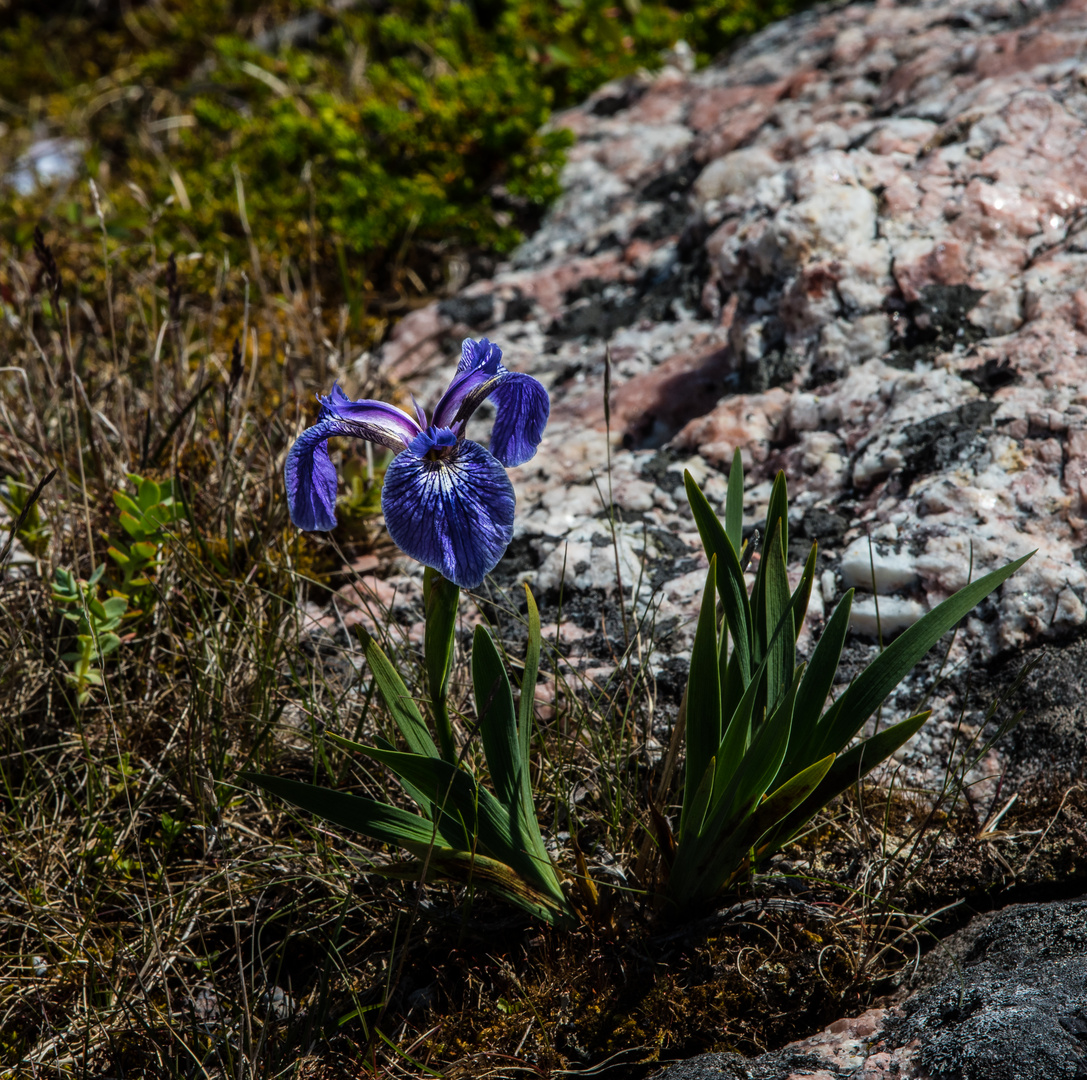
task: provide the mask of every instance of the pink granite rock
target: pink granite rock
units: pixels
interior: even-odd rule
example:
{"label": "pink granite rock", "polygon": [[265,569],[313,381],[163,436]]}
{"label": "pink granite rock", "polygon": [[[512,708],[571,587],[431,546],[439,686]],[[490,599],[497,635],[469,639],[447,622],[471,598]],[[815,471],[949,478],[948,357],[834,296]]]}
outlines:
{"label": "pink granite rock", "polygon": [[[738,446],[748,467],[747,524],[758,523],[776,470],[788,472],[796,537],[820,540],[821,559],[812,612],[828,613],[848,586],[858,588],[854,625],[862,653],[877,627],[871,575],[855,572],[872,541],[881,624],[886,634],[902,629],[973,576],[1036,548],[1039,553],[959,632],[950,659],[982,661],[1036,642],[1081,632],[1087,611],[1087,242],[1082,231],[1087,190],[1087,1],[930,0],[916,4],[858,4],[799,16],[762,32],[724,62],[693,74],[675,67],[603,87],[582,106],[552,119],[578,135],[563,176],[565,192],[539,229],[493,277],[403,320],[377,359],[423,400],[443,386],[462,336],[487,334],[503,347],[508,365],[543,379],[552,394],[552,419],[538,455],[513,473],[519,500],[515,551],[496,571],[499,584],[528,577],[547,603],[564,583],[583,596],[588,637],[572,644],[573,662],[594,668],[625,647],[618,617],[619,582],[628,608],[656,619],[656,671],[687,656],[703,561],[683,494],[683,469],[689,467],[714,502],[724,497],[723,470]],[[919,782],[944,765],[928,757],[951,743],[936,722],[902,756]],[[606,511],[608,451],[603,394],[606,356],[610,365],[611,488],[618,510],[614,536]]]}

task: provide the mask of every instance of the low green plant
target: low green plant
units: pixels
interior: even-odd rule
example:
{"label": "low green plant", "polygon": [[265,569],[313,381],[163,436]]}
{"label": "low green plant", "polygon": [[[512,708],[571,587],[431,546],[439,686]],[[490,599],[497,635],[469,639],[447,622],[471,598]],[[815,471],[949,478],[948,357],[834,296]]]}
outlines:
{"label": "low green plant", "polygon": [[123,574],[118,593],[130,599],[148,597],[152,574],[159,568],[162,549],[168,538],[167,527],[184,517],[183,503],[176,496],[173,480],[159,483],[131,472],[127,477],[137,488],[135,499],[121,491],[114,491],[113,498],[119,512],[119,524],[128,537],[128,543],[116,542],[109,547],[108,553]]}
{"label": "low green plant", "polygon": [[[510,250],[560,192],[559,178],[570,133],[545,126],[553,111],[577,104],[604,82],[660,65],[662,52],[684,38],[704,63],[736,39],[801,6],[796,0],[576,0],[399,1],[394,4],[265,4],[257,0],[164,0],[160,5],[135,4],[122,21],[98,4],[77,3],[60,12],[26,9],[0,21],[0,53],[11,59],[0,72],[0,94],[15,145],[26,148],[37,124],[85,142],[90,176],[108,171],[109,232],[124,243],[146,232],[147,205],[154,207],[156,242],[169,251],[219,253],[270,282],[302,254],[326,297],[345,298],[354,311],[389,287],[428,291],[446,286],[449,255]],[[7,215],[1,231],[15,244],[29,242],[29,223],[59,206],[54,191],[21,195],[13,189],[0,194]],[[317,35],[255,35],[252,25],[287,26],[305,10],[323,15]],[[72,223],[96,233],[99,225],[92,207],[73,195],[64,205]],[[189,270],[198,288],[211,287],[217,270],[200,259]]]}
{"label": "low green plant", "polygon": [[534,808],[530,783],[530,750],[535,686],[541,647],[540,617],[530,590],[526,589],[529,629],[519,710],[515,708],[511,686],[499,652],[488,629],[477,625],[473,640],[471,666],[478,729],[489,770],[493,793],[457,759],[445,699],[452,659],[458,588],[428,569],[426,663],[439,740],[436,745],[413,698],[391,661],[368,633],[359,631],[372,678],[408,749],[400,751],[385,739],[370,747],[330,733],[325,737],[340,747],[366,756],[389,767],[421,812],[412,813],[380,801],[261,773],[245,773],[243,778],[284,799],[333,823],[414,854],[416,862],[385,868],[388,875],[426,880],[445,878],[488,890],[549,924],[571,925],[575,917],[546,848]]}
{"label": "low green plant", "polygon": [[[686,768],[679,828],[664,894],[677,910],[700,906],[751,872],[752,867],[788,842],[823,807],[891,755],[922,727],[931,711],[920,712],[857,742],[852,742],[889,694],[948,630],[1032,556],[1027,554],[959,590],[899,636],[835,699],[828,704],[849,625],[853,590],[848,590],[831,615],[808,663],[796,664],[796,642],[802,626],[815,573],[817,545],[813,544],[796,589],[790,591],[785,559],[788,548],[788,502],[785,475],[779,472],[770,495],[765,542],[749,596],[740,559],[742,548],[743,470],[738,451],[730,471],[723,524],[688,472],[684,475],[687,495],[710,565],[698,620],[685,698]],[[717,598],[724,612],[719,625],[716,613]]]}
{"label": "low green plant", "polygon": [[78,649],[63,654],[61,659],[73,669],[65,676],[75,690],[78,704],[83,706],[90,697],[92,687],[103,685],[103,673],[100,666],[105,657],[118,649],[121,639],[117,632],[128,609],[129,601],[125,596],[111,596],[103,600],[98,593],[105,567],[104,563],[98,566],[89,579],[78,579],[72,571],[62,568],[56,569],[52,597],[63,610],[63,619],[75,624]]}
{"label": "low green plant", "polygon": [[56,570],[53,588],[53,600],[64,609],[63,618],[76,624],[77,650],[63,654],[62,659],[73,667],[67,678],[76,690],[78,704],[82,706],[89,698],[93,687],[102,685],[103,673],[100,664],[104,658],[118,649],[121,639],[117,632],[123,622],[137,619],[153,601],[152,576],[160,566],[162,548],[168,538],[167,527],[184,516],[182,501],[175,498],[174,482],[159,483],[132,473],[128,478],[136,487],[136,498],[117,490],[112,496],[120,513],[118,521],[128,538],[128,543],[119,541],[109,546],[108,553],[121,572],[122,577],[116,588],[109,589],[105,599],[100,595],[106,564],[101,562],[88,580],[79,580],[71,570]]}

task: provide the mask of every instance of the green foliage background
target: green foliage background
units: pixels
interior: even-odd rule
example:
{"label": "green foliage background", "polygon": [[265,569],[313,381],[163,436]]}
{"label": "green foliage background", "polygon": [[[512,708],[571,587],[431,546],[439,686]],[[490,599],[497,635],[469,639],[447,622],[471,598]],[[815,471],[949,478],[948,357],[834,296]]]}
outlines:
{"label": "green foliage background", "polygon": [[[229,255],[232,264],[280,281],[319,282],[327,295],[354,301],[383,293],[426,293],[450,280],[450,259],[507,252],[530,229],[559,190],[558,177],[570,136],[562,130],[539,131],[555,109],[575,104],[606,80],[660,64],[660,51],[685,38],[704,63],[734,40],[801,5],[795,0],[549,0],[144,0],[71,0],[54,6],[0,0],[0,118],[8,130],[0,142],[0,175],[36,137],[59,135],[85,140],[88,171],[106,196],[110,230],[119,241],[149,240],[158,258],[195,251]],[[0,220],[6,240],[25,251],[35,222],[96,228],[85,185],[25,197],[0,184]],[[311,32],[285,42],[282,28],[308,19]]]}

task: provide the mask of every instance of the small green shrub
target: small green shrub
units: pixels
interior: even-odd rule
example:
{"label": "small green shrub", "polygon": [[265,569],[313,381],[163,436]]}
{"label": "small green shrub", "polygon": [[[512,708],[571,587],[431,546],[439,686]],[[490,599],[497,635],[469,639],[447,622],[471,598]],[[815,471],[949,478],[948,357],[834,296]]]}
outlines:
{"label": "small green shrub", "polygon": [[[325,294],[358,303],[376,299],[391,286],[423,293],[446,284],[452,253],[510,251],[556,196],[569,132],[541,129],[554,110],[576,104],[604,81],[659,64],[661,51],[685,37],[704,61],[735,39],[798,7],[797,0],[704,0],[667,5],[656,0],[474,0],[403,0],[386,7],[365,4],[331,13],[321,4],[215,0],[163,0],[161,4],[135,5],[120,22],[84,3],[64,17],[25,12],[0,20],[0,53],[13,59],[0,70],[0,97],[12,102],[10,147],[28,144],[35,123],[86,141],[89,170],[103,185],[110,201],[109,229],[118,240],[151,239],[169,251],[208,251],[276,281],[281,268],[317,277]],[[48,194],[26,197],[7,191],[9,241],[28,241],[25,224],[42,212],[57,213]],[[324,13],[317,36],[289,43],[259,34],[309,12]],[[81,195],[68,208],[71,222],[97,223]],[[213,283],[215,270],[197,266],[192,271]]]}
{"label": "small green shrub", "polygon": [[102,660],[118,649],[122,639],[117,632],[123,621],[133,621],[143,615],[154,599],[153,576],[160,566],[162,549],[168,538],[167,527],[184,517],[181,502],[176,500],[173,481],[162,484],[135,474],[128,474],[137,490],[135,499],[118,490],[112,495],[119,512],[118,523],[127,535],[128,543],[117,541],[108,548],[109,556],[121,571],[122,577],[103,599],[100,590],[107,564],[101,562],[88,580],[79,580],[71,570],[57,568],[53,589],[53,599],[62,610],[64,619],[76,624],[77,650],[63,654],[62,659],[73,668],[67,679],[76,690],[78,704],[82,706],[89,700],[93,687],[103,685]]}
{"label": "small green shrub", "polygon": [[128,544],[118,541],[109,547],[108,552],[123,574],[119,587],[120,593],[132,600],[138,598],[146,602],[149,598],[152,574],[159,567],[162,548],[168,539],[167,527],[184,517],[181,501],[175,498],[174,482],[159,483],[130,473],[128,477],[137,487],[136,500],[121,491],[114,491],[113,498],[120,513],[118,522],[129,538]]}

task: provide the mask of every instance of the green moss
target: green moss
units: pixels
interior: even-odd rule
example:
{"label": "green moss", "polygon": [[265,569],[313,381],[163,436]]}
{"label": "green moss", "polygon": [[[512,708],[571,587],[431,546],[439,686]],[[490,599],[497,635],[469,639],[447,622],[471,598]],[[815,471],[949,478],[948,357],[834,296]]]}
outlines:
{"label": "green moss", "polygon": [[[660,50],[685,37],[704,60],[735,38],[797,7],[799,0],[704,0],[666,5],[655,0],[474,0],[400,0],[385,8],[366,5],[333,14],[313,0],[165,0],[157,5],[134,5],[124,17],[78,2],[66,17],[28,14],[0,16],[0,53],[15,59],[0,70],[0,96],[12,103],[9,153],[26,144],[37,124],[87,140],[88,162],[111,200],[110,221],[117,238],[130,240],[144,200],[156,209],[156,239],[171,251],[213,251],[274,280],[283,264],[293,263],[307,280],[310,261],[327,297],[348,298],[356,311],[388,289],[429,292],[445,283],[450,252],[508,252],[557,195],[568,132],[540,130],[555,108],[574,104],[604,81],[659,62]],[[324,14],[319,36],[269,53],[257,47],[261,34],[309,11]],[[45,197],[19,199],[7,191],[7,221],[24,222],[60,209]],[[11,224],[7,239],[24,245],[27,231]]]}

